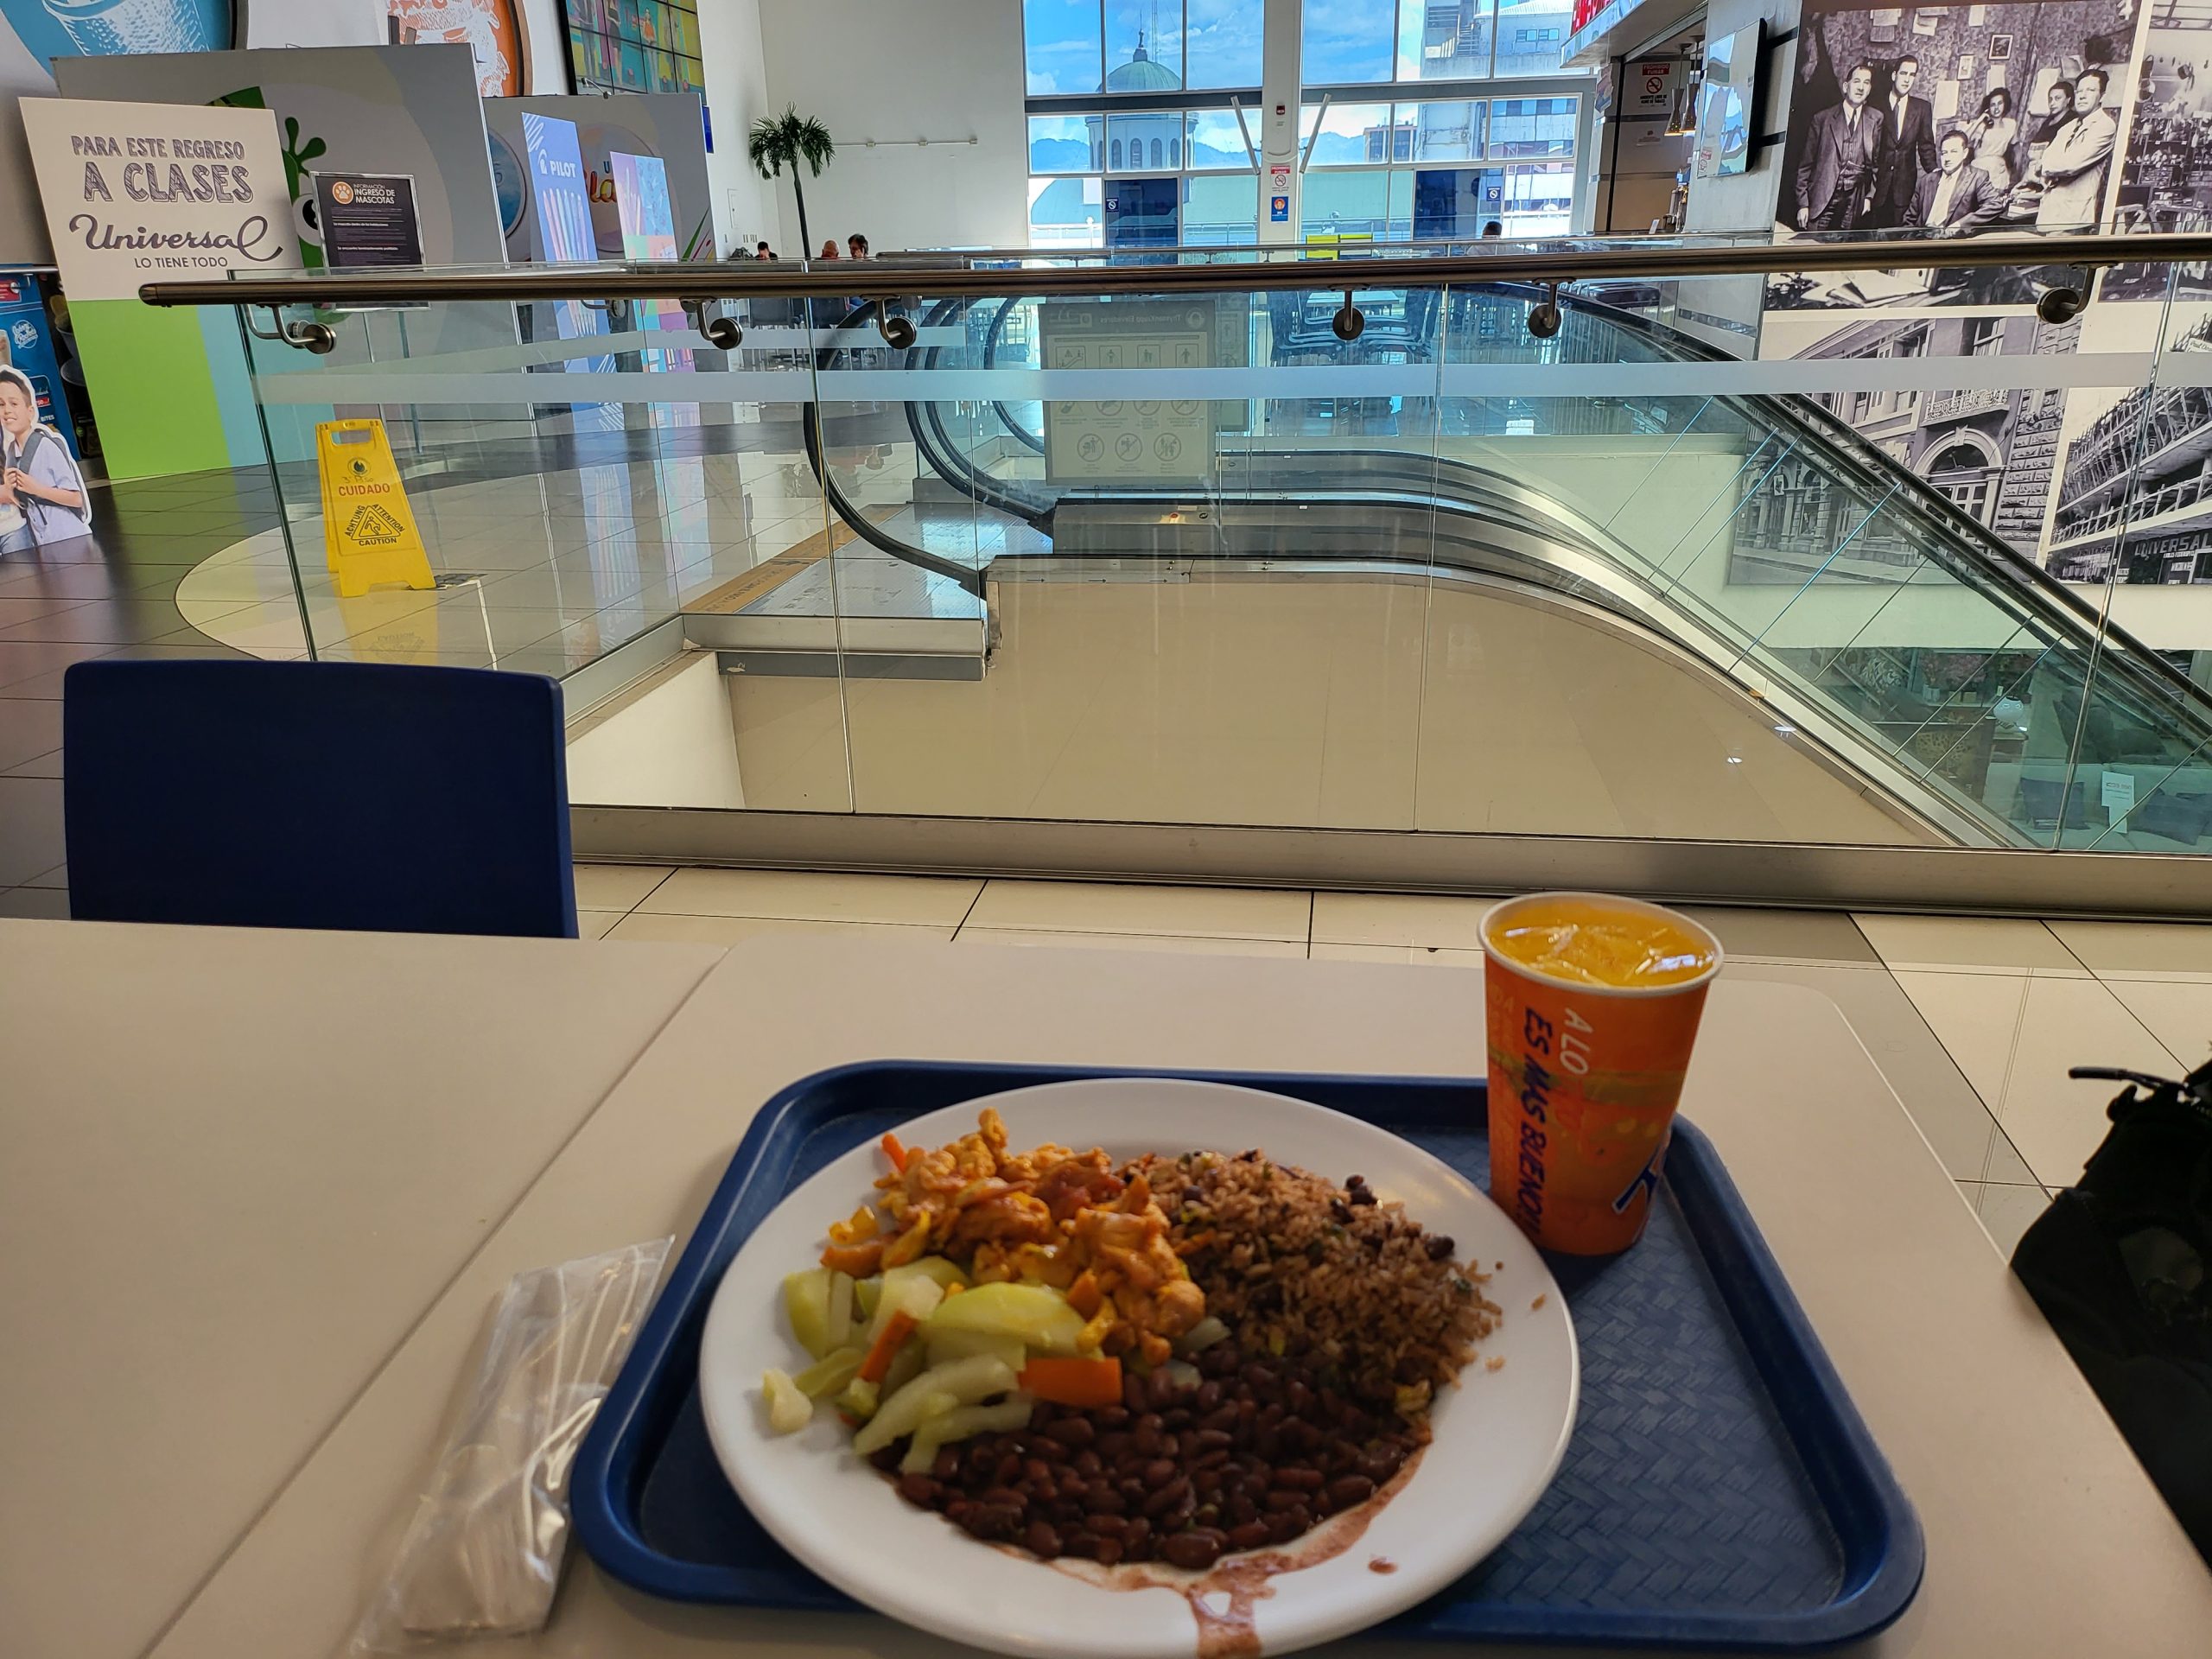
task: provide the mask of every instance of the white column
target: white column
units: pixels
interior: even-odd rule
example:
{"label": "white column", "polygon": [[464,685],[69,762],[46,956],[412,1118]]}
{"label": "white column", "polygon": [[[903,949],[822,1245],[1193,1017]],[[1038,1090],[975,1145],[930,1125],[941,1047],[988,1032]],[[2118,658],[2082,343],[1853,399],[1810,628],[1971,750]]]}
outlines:
{"label": "white column", "polygon": [[[1262,245],[1294,245],[1299,242],[1300,200],[1299,157],[1302,17],[1300,0],[1265,0],[1263,33],[1263,85],[1255,139],[1260,151],[1258,240]],[[1271,210],[1278,197],[1287,197],[1285,219],[1276,221]]]}

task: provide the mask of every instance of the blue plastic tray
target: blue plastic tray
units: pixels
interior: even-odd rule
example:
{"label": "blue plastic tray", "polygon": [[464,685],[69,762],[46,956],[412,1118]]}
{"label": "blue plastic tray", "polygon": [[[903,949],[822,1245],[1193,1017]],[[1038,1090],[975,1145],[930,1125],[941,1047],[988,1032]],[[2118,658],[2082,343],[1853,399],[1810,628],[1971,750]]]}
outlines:
{"label": "blue plastic tray", "polygon": [[[1924,1547],[1916,1519],[1842,1388],[1707,1140],[1679,1122],[1646,1237],[1619,1258],[1549,1260],[1573,1311],[1582,1366],[1579,1419],[1559,1477],[1518,1530],[1455,1585],[1380,1628],[1400,1638],[1803,1651],[1866,1637],[1897,1618],[1919,1587]],[[830,1070],[791,1085],[766,1104],[753,1123],[597,1417],[572,1475],[571,1499],[581,1541],[614,1578],[662,1598],[738,1605],[851,1612],[859,1605],[798,1565],[753,1520],[723,1478],[706,1437],[696,1382],[701,1330],[722,1270],[747,1237],[792,1187],[841,1154],[912,1117],[982,1096],[1105,1071],[880,1062]],[[1487,1186],[1484,1086],[1463,1080],[1176,1073],[1268,1089],[1389,1128]]]}

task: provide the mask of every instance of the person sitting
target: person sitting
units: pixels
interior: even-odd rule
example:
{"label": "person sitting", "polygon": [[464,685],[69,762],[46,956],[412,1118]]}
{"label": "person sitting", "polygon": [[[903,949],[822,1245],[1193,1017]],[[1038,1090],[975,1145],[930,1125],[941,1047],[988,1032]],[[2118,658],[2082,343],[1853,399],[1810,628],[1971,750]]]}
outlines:
{"label": "person sitting", "polygon": [[1503,238],[1503,223],[1496,219],[1485,221],[1481,232],[1481,237],[1485,239]]}
{"label": "person sitting", "polygon": [[855,232],[847,238],[847,257],[855,260],[865,260],[870,257],[870,245],[868,238],[864,234]]}
{"label": "person sitting", "polygon": [[756,261],[775,261],[778,257],[766,240],[757,242],[753,257]]}
{"label": "person sitting", "polygon": [[1980,168],[1968,165],[1974,153],[1974,143],[1965,130],[1955,127],[1946,131],[1939,145],[1939,167],[1922,175],[1908,207],[1904,222],[1907,226],[1928,229],[1941,236],[1969,236],[1996,224],[2003,215],[2007,196]]}
{"label": "person sitting", "polygon": [[821,261],[836,261],[841,256],[837,241],[833,238],[825,239],[817,257]]}

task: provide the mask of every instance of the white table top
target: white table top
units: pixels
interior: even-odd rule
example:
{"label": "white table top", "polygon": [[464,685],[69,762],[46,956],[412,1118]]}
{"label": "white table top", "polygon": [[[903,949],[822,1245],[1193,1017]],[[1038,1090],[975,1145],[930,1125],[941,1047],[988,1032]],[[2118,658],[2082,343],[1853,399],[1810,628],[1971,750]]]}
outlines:
{"label": "white table top", "polygon": [[[327,1653],[343,1638],[406,1517],[495,1298],[512,1273],[690,1226],[756,1107],[783,1084],[831,1065],[884,1056],[1468,1075],[1482,1069],[1481,1007],[1472,976],[1365,964],[1015,950],[807,937],[762,938],[734,949],[495,1229],[266,1510],[153,1650],[163,1659]],[[1865,1649],[1883,1656],[2170,1656],[2212,1628],[2212,1580],[1832,1003],[1796,988],[1724,981],[1713,995],[1685,1109],[1712,1137],[1922,1518],[1929,1540],[1926,1586],[1902,1622]],[[878,1618],[746,1614],[658,1604],[609,1584],[577,1555],[549,1631],[499,1653],[659,1659],[739,1650],[753,1659],[839,1653],[906,1659],[953,1650]],[[613,992],[643,959],[571,945]],[[75,1605],[90,1605],[109,1584],[105,1573],[68,1583]],[[1339,1653],[1412,1652],[1370,1642],[1341,1645]],[[424,1198],[425,1218],[454,1213]]]}
{"label": "white table top", "polygon": [[146,1649],[439,1295],[719,958],[714,948],[216,930],[0,921],[0,1650],[19,1659],[131,1659]]}

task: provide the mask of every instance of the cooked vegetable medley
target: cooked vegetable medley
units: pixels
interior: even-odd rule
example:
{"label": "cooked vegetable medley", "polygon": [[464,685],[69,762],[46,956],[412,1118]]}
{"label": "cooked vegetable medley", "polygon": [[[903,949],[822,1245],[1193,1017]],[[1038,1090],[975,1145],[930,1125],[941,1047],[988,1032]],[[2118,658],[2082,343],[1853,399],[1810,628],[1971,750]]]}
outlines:
{"label": "cooked vegetable medley", "polygon": [[825,1407],[853,1427],[853,1450],[894,1476],[908,1500],[939,1510],[976,1537],[1020,1543],[1037,1554],[1207,1567],[1224,1552],[1288,1541],[1330,1514],[1369,1501],[1426,1440],[1433,1387],[1452,1380],[1497,1317],[1476,1273],[1452,1262],[1452,1240],[1429,1236],[1352,1176],[1343,1187],[1249,1153],[1154,1155],[1116,1167],[1105,1154],[1049,1145],[1013,1154],[999,1114],[984,1107],[977,1130],[934,1151],[906,1147],[887,1135],[877,1197],[830,1228],[820,1265],[789,1274],[783,1293],[789,1327],[811,1363],[764,1375],[763,1396],[772,1432],[797,1433]]}

